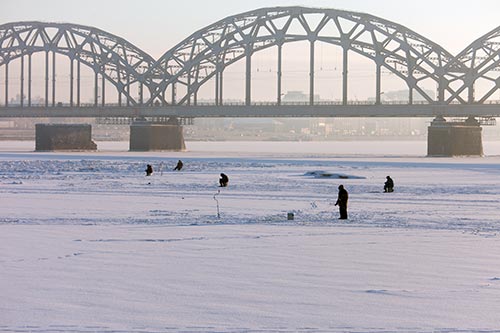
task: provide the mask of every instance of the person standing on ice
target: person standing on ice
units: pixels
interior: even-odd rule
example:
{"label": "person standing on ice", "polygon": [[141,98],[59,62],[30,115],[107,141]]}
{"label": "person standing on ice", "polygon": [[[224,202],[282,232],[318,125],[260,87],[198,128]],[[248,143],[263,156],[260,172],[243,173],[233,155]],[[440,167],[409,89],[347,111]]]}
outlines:
{"label": "person standing on ice", "polygon": [[387,176],[386,179],[387,179],[385,183],[384,184],[384,192],[393,192],[394,190],[394,183],[391,177],[389,176]]}
{"label": "person standing on ice", "polygon": [[180,160],[178,160],[176,167],[172,170],[177,171],[175,170],[180,171],[181,171],[181,170],[183,166],[183,162]]}
{"label": "person standing on ice", "polygon": [[347,212],[348,192],[344,189],[343,185],[339,185],[338,189],[338,191],[339,189],[337,203],[336,201],[335,206],[339,206],[340,218],[338,219],[347,219]]}
{"label": "person standing on ice", "polygon": [[146,176],[150,176],[153,172],[153,169],[151,165],[149,164],[148,163],[145,171],[146,172]]}
{"label": "person standing on ice", "polygon": [[220,187],[227,187],[229,179],[228,180],[228,176],[223,173],[222,174],[221,172],[219,181]]}

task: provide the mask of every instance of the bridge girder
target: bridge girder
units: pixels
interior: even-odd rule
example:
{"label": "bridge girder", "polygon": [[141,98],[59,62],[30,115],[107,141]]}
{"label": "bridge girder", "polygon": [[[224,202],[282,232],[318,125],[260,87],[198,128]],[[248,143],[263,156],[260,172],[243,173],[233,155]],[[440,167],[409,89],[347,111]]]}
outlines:
{"label": "bridge girder", "polygon": [[[448,101],[453,101],[457,94],[468,90],[468,103],[483,103],[497,91],[500,90],[500,27],[498,27],[482,36],[473,42],[456,56],[456,63],[462,64],[466,71],[456,71],[455,68],[445,68],[447,75],[454,75],[450,82],[458,81],[460,86],[455,95],[451,95]],[[490,83],[488,89],[479,96],[475,92],[474,85],[478,80],[483,80]]]}
{"label": "bridge girder", "polygon": [[[409,90],[409,104],[412,104],[413,93],[417,92],[430,104],[463,104],[484,103],[500,86],[500,27],[479,38],[458,55],[454,56],[437,44],[402,25],[367,14],[333,9],[294,7],[263,8],[228,17],[197,31],[168,51],[156,61],[146,53],[124,39],[92,27],[63,23],[21,22],[0,25],[0,67],[5,66],[8,72],[8,64],[15,59],[29,57],[38,52],[45,52],[47,65],[50,53],[64,55],[71,60],[71,73],[73,81],[73,62],[90,67],[95,72],[97,104],[97,76],[111,83],[125,100],[127,105],[147,105],[188,104],[202,86],[215,77],[216,81],[216,104],[222,102],[222,79],[225,68],[239,61],[247,61],[245,77],[247,104],[250,100],[251,57],[257,52],[274,47],[278,48],[277,95],[278,105],[281,99],[281,49],[284,44],[305,41],[310,43],[310,105],[314,104],[314,50],[316,43],[325,43],[337,46],[343,50],[343,103],[347,106],[348,53],[356,53],[373,61],[376,68],[376,103],[380,103],[381,90],[380,77],[382,67],[406,83]],[[474,86],[479,79],[490,83],[491,88],[475,99]],[[431,82],[437,86],[437,97],[429,95],[423,86]],[[129,89],[133,85],[139,85],[139,97],[133,97]],[[185,86],[183,93],[175,95],[177,86]],[[172,93],[171,101],[165,95],[168,88]],[[145,98],[144,89],[150,92]]]}
{"label": "bridge girder", "polygon": [[[178,103],[183,104],[206,82],[223,71],[227,66],[256,52],[267,48],[293,42],[304,41],[329,43],[357,53],[370,59],[380,66],[385,68],[405,81],[409,89],[418,91],[429,103],[435,102],[433,96],[429,96],[421,86],[421,82],[429,79],[442,87],[442,91],[448,91],[451,95],[455,92],[442,78],[442,69],[456,58],[437,44],[403,26],[371,15],[332,9],[319,9],[299,7],[277,7],[265,8],[229,17],[213,24],[194,33],[162,56],[155,68],[161,67],[166,75],[157,77],[158,82],[158,91],[152,95],[152,99],[157,98],[170,85],[180,84],[188,87],[186,94],[178,97]],[[304,30],[298,34],[289,30],[295,20]],[[281,21],[281,26],[275,23]]]}
{"label": "bridge girder", "polygon": [[150,67],[155,63],[154,59],[146,53],[124,39],[95,28],[80,25],[61,23],[29,22],[20,22],[0,25],[0,66],[7,66],[11,61],[41,52],[45,52],[48,59],[49,53],[63,55],[69,58],[71,62],[75,61],[85,65],[92,69],[95,75],[99,74],[116,87],[117,91],[125,97],[127,104],[137,105],[140,101],[131,96],[129,86],[138,83],[150,88],[152,84],[144,74],[149,71]]}

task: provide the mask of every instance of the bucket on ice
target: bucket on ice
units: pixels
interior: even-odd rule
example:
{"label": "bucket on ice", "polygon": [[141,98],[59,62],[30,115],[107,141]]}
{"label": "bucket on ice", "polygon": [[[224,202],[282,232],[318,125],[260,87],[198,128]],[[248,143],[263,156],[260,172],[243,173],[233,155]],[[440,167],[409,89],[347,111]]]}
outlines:
{"label": "bucket on ice", "polygon": [[287,214],[287,219],[290,220],[294,220],[294,213],[290,212]]}

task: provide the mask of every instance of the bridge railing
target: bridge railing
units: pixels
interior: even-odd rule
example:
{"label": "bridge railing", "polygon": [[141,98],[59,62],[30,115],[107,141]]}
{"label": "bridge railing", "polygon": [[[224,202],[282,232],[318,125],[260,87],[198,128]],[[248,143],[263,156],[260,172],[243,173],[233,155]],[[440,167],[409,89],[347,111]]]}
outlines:
{"label": "bridge railing", "polygon": [[[121,108],[126,109],[149,108],[188,107],[196,106],[200,107],[227,106],[248,106],[244,101],[237,101],[225,102],[218,105],[214,102],[208,101],[210,102],[198,102],[195,104],[188,105],[184,104],[180,105],[176,104],[176,105],[169,104],[163,105],[137,105],[131,106],[121,105],[118,103],[106,103],[105,105],[92,103],[81,103],[77,106],[69,103],[58,103],[54,106],[51,105],[47,106],[43,103],[32,103],[31,106],[24,104],[21,108],[34,108],[38,109],[42,108],[46,109],[57,108],[95,109],[108,108]],[[260,101],[252,102],[250,106],[269,106],[275,107],[280,106],[284,107],[288,106],[340,106],[345,105],[349,106],[376,105],[399,105],[403,106],[420,105],[428,105],[433,104],[426,101],[413,101],[411,104],[407,101],[383,101],[382,103],[378,104],[371,100],[367,100],[363,101],[348,101],[346,105],[339,101],[317,101],[312,105],[308,102],[302,101],[282,101],[281,103],[266,101]],[[490,100],[482,103],[472,103],[472,105],[500,105],[500,100]],[[18,103],[10,103],[7,105],[0,103],[0,108],[18,108],[22,106]],[[448,105],[467,105],[455,101],[447,104]]]}
{"label": "bridge railing", "polygon": [[[54,106],[51,105],[47,106],[43,103],[32,103],[30,107],[24,103],[23,108],[46,108],[48,109],[56,107],[90,108],[107,108],[111,107],[130,108],[141,108],[148,107],[152,108],[165,107],[171,107],[173,106],[178,107],[189,106],[185,104],[179,105],[168,104],[164,105],[141,105],[129,106],[121,105],[118,103],[106,103],[105,105],[92,103],[81,103],[77,106],[69,103],[58,103]],[[311,106],[311,103],[303,101],[283,102],[280,103],[267,101],[257,101],[251,103],[250,106]],[[312,106],[337,106],[343,105],[342,101],[317,101]],[[230,102],[224,102],[218,106],[248,106],[244,101],[232,101]],[[377,105],[375,102],[370,100],[371,101],[349,101],[346,105]],[[407,101],[385,101],[379,105],[410,105]],[[217,105],[214,100],[213,102],[199,102],[189,105],[190,107],[197,106],[203,107],[204,106],[215,106]],[[10,103],[7,105],[0,103],[0,108],[18,108],[22,105],[18,103]],[[427,101],[414,101],[412,105],[422,105],[429,104]],[[500,104],[499,100],[494,104]]]}

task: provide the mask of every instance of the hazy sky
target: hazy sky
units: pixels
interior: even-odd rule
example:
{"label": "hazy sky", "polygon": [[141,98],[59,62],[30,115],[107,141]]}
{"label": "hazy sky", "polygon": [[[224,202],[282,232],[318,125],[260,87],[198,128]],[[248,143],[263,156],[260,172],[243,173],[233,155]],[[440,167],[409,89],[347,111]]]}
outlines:
{"label": "hazy sky", "polygon": [[254,0],[250,1],[232,0],[186,0],[182,1],[162,0],[88,0],[84,1],[62,0],[2,0],[0,15],[0,23],[28,20],[67,22],[93,26],[123,37],[152,55],[157,57],[193,32],[218,20],[227,16],[262,7],[296,5],[342,9],[366,12],[402,24],[439,43],[453,53],[457,53],[475,39],[500,25],[500,0],[420,0],[416,1],[398,0],[298,0]]}

